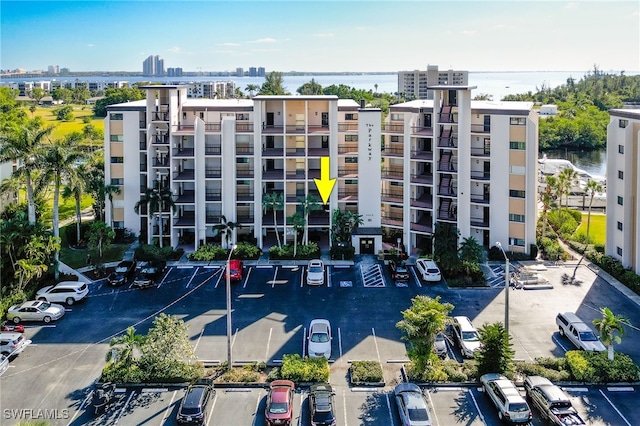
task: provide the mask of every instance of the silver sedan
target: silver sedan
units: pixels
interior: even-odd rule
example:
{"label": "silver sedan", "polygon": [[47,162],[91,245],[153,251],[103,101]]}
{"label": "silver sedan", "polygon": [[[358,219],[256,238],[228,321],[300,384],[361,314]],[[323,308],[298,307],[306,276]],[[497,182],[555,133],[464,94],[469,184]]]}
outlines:
{"label": "silver sedan", "polygon": [[12,321],[17,324],[23,321],[41,321],[48,323],[53,320],[57,320],[63,317],[65,313],[65,308],[61,305],[39,300],[34,301],[29,301],[22,304],[14,305],[9,308],[6,316],[8,320]]}

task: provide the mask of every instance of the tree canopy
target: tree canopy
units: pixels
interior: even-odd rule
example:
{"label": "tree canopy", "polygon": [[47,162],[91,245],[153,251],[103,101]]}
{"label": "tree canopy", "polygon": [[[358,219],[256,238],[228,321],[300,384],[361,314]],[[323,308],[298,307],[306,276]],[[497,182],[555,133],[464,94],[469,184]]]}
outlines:
{"label": "tree canopy", "polygon": [[107,111],[107,106],[115,104],[145,99],[145,95],[141,90],[136,87],[123,87],[121,88],[108,88],[105,92],[105,98],[96,101],[93,111],[95,116],[102,117],[106,117]]}

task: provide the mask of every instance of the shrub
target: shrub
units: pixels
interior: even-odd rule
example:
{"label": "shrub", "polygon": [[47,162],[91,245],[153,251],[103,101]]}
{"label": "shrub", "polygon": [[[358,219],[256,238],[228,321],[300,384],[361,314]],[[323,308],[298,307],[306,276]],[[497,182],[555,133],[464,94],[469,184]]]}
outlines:
{"label": "shrub", "polygon": [[164,261],[173,259],[176,255],[184,253],[183,249],[179,249],[175,253],[172,247],[168,246],[161,248],[157,246],[148,244],[142,244],[137,248],[135,252],[135,256],[136,260],[143,261],[151,261],[164,260]]}
{"label": "shrub", "polygon": [[335,245],[333,245],[330,250],[331,259],[338,260],[352,260],[355,256],[355,247],[342,247]]}
{"label": "shrub", "polygon": [[297,245],[297,253],[295,258],[293,254],[294,249],[293,245],[283,245],[282,247],[274,246],[270,247],[269,252],[269,258],[273,260],[284,259],[301,259],[301,260],[318,258],[320,254],[318,245],[315,242],[311,242],[307,245]]}
{"label": "shrub", "polygon": [[304,359],[298,354],[288,354],[283,356],[283,362],[279,373],[281,378],[291,380],[295,382],[328,382],[329,378],[329,367],[328,362],[325,357],[319,358],[311,358],[305,357]]}
{"label": "shrub", "polygon": [[240,383],[259,382],[261,378],[261,374],[266,368],[265,363],[251,363],[240,368],[236,368],[226,371],[216,379],[216,381],[226,383]]}
{"label": "shrub", "polygon": [[352,382],[360,383],[365,382],[382,382],[384,381],[382,368],[379,362],[375,361],[353,361],[350,368],[350,377]]}
{"label": "shrub", "polygon": [[412,362],[405,365],[405,370],[410,381],[423,382],[443,381],[466,382],[476,378],[477,376],[477,363],[472,360],[466,360],[461,364],[454,360],[448,359],[443,361],[434,355],[430,360],[427,367],[424,371],[417,371],[414,363]]}
{"label": "shrub", "polygon": [[569,351],[567,354],[567,362],[574,378],[579,381],[599,383],[622,382],[633,382],[638,380],[640,376],[640,369],[635,365],[630,357],[626,354],[616,353],[612,362],[608,360],[607,353],[603,352],[597,353],[593,352],[575,351]]}
{"label": "shrub", "polygon": [[245,242],[241,242],[236,245],[236,247],[232,256],[233,258],[242,259],[256,259],[260,257],[261,251],[256,245]]}
{"label": "shrub", "polygon": [[569,370],[555,368],[541,364],[536,359],[536,362],[529,362],[519,361],[515,362],[514,367],[516,373],[523,375],[536,375],[545,377],[553,382],[558,381],[568,381],[571,377]]}
{"label": "shrub", "polygon": [[194,252],[188,255],[189,260],[198,261],[227,260],[226,259],[228,255],[228,251],[223,248],[219,245],[206,244],[201,246]]}
{"label": "shrub", "polygon": [[29,300],[26,292],[21,290],[14,290],[6,296],[2,295],[3,296],[0,300],[0,318],[5,319],[7,311],[12,305],[21,303],[27,300]]}

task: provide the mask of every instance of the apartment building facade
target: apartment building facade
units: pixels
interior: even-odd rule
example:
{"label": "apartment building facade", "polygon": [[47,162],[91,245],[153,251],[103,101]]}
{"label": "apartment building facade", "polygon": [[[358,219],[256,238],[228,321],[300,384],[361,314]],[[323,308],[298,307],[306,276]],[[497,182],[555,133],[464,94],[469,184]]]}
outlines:
{"label": "apartment building facade", "polygon": [[428,65],[427,70],[402,71],[398,72],[398,93],[405,93],[405,97],[412,99],[434,99],[434,92],[428,86],[447,85],[466,86],[469,84],[468,79],[468,71],[439,70],[437,65]]}
{"label": "apartment building facade", "polygon": [[606,254],[618,259],[625,268],[630,268],[638,274],[640,270],[640,177],[638,170],[640,163],[640,109],[613,109],[609,111],[610,117],[610,122],[607,128],[607,194],[606,243],[605,250]]}
{"label": "apartment building facade", "polygon": [[[537,184],[537,116],[530,103],[508,102],[471,102],[471,86],[433,86],[434,101],[414,101],[393,106],[383,123],[381,110],[331,96],[257,96],[252,99],[218,100],[187,98],[188,85],[146,86],[147,100],[109,106],[105,125],[106,181],[121,188],[107,209],[107,218],[117,228],[126,228],[150,241],[163,237],[164,243],[192,250],[207,242],[223,242],[216,226],[225,220],[243,225],[235,230],[234,240],[253,239],[264,249],[276,244],[275,225],[286,242],[292,243],[294,232],[290,217],[297,212],[304,213],[303,200],[309,193],[321,198],[313,179],[321,177],[322,158],[329,157],[329,176],[337,181],[326,205],[308,215],[308,239],[328,247],[333,210],[338,209],[362,215],[363,223],[354,234],[352,242],[358,253],[375,253],[382,248],[383,236],[394,242],[400,239],[407,249],[429,251],[435,223],[441,221],[457,225],[463,238],[473,236],[487,248],[499,241],[510,250],[528,252],[535,239]],[[177,210],[151,214],[142,206],[138,215],[133,208],[147,188],[170,188]],[[275,224],[272,210],[263,208],[263,195],[269,193],[282,193],[284,208],[276,211]]]}

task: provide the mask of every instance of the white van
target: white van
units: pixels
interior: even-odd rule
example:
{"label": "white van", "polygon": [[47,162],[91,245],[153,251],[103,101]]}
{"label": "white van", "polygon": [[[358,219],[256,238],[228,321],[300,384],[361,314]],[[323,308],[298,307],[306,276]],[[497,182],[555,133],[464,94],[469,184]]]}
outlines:
{"label": "white van", "polygon": [[442,278],[441,273],[435,262],[432,260],[419,258],[416,262],[416,269],[421,277],[424,281],[433,282],[439,282]]}
{"label": "white van", "polygon": [[469,358],[473,358],[476,351],[480,349],[481,345],[480,340],[480,336],[468,317],[464,316],[457,316],[453,318],[453,325],[454,333],[463,357]]}

